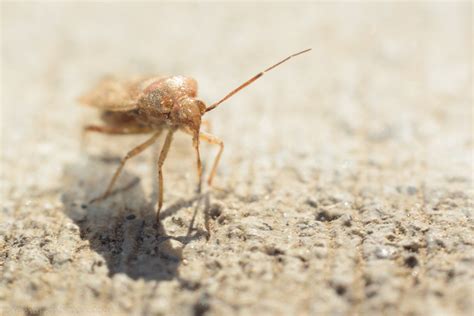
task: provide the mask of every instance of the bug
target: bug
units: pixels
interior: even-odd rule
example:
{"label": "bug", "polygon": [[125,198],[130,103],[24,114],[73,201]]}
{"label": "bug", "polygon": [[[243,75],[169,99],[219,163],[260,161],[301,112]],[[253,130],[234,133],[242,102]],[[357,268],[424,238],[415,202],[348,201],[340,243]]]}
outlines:
{"label": "bug", "polygon": [[91,203],[108,197],[127,161],[142,152],[156,142],[162,131],[167,130],[166,137],[158,158],[158,193],[157,222],[163,203],[163,173],[162,168],[171,144],[173,135],[178,129],[191,135],[194,149],[195,149],[198,178],[198,188],[201,188],[202,168],[199,148],[200,140],[219,146],[219,150],[214,160],[207,182],[211,186],[224,148],[224,142],[214,135],[201,131],[202,116],[218,107],[222,103],[269,71],[294,57],[312,50],[306,49],[287,57],[252,77],[226,95],[218,101],[208,106],[202,101],[197,98],[197,82],[193,78],[182,76],[155,77],[153,76],[122,79],[111,77],[105,77],[90,91],[79,98],[80,103],[95,107],[102,111],[101,118],[105,125],[86,125],[83,131],[118,135],[122,134],[153,134],[146,141],[133,148],[123,157],[108,186],[104,193],[91,201]]}

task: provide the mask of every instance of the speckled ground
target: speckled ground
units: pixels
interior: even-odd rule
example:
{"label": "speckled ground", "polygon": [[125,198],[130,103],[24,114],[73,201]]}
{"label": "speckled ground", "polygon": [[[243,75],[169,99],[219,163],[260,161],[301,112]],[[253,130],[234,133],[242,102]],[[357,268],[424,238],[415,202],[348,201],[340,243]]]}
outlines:
{"label": "speckled ground", "polygon": [[[2,66],[0,261],[0,315],[473,315],[474,266],[472,95],[473,80],[472,3],[329,4],[325,3],[210,4],[30,3],[21,4],[1,2]],[[310,47],[314,50],[277,69],[209,115],[213,133],[224,139],[226,146],[215,187],[197,194],[194,155],[188,135],[177,135],[165,165],[165,203],[160,226],[155,224],[156,173],[154,161],[159,145],[129,162],[119,182],[117,193],[105,201],[91,205],[87,202],[102,192],[121,157],[144,137],[89,135],[81,147],[80,126],[98,119],[94,110],[78,106],[75,98],[106,73],[130,74],[146,73],[191,75],[199,81],[201,98],[210,104],[249,77],[287,54]],[[207,171],[217,149],[203,144],[202,152]]]}

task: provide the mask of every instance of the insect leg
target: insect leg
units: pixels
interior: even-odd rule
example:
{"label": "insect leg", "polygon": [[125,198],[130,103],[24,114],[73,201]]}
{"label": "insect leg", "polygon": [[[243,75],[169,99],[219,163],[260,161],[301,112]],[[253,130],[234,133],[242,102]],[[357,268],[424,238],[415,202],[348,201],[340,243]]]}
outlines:
{"label": "insect leg", "polygon": [[175,131],[174,129],[170,129],[167,135],[159,157],[158,164],[158,172],[159,190],[158,201],[157,218],[157,222],[159,222],[159,216],[163,203],[163,178],[162,167],[168,153],[172,139],[173,134]]}
{"label": "insect leg", "polygon": [[111,191],[127,160],[139,154],[154,143],[157,139],[161,133],[161,129],[153,134],[153,136],[143,143],[134,148],[126,154],[126,156],[122,159],[120,164],[112,178],[105,193],[101,196],[92,200],[91,199],[91,203],[95,201],[104,199],[105,198],[109,195]]}
{"label": "insect leg", "polygon": [[148,128],[136,127],[124,127],[106,126],[92,125],[88,125],[83,128],[83,133],[90,132],[95,132],[109,134],[132,134],[147,133],[151,131],[152,130]]}
{"label": "insect leg", "polygon": [[193,137],[193,145],[195,149],[196,153],[197,164],[198,182],[198,191],[200,194],[201,190],[202,172],[202,165],[200,157],[199,142],[199,138],[200,138],[198,133],[196,133]]}
{"label": "insect leg", "polygon": [[89,125],[85,125],[82,131],[81,138],[81,148],[84,148],[86,133],[89,132],[94,132],[108,134],[116,135],[137,134],[148,133],[152,131],[151,129],[143,127],[123,127],[111,126]]}
{"label": "insect leg", "polygon": [[220,146],[219,152],[218,153],[214,161],[212,169],[208,179],[208,184],[212,186],[212,181],[215,175],[220,158],[224,149],[224,143],[222,140],[215,136],[211,134],[203,132],[200,132],[199,137],[201,139],[211,144],[215,144]]}
{"label": "insect leg", "polygon": [[212,126],[211,121],[206,120],[202,120],[201,122],[201,126],[205,126],[206,130],[208,133],[212,133]]}

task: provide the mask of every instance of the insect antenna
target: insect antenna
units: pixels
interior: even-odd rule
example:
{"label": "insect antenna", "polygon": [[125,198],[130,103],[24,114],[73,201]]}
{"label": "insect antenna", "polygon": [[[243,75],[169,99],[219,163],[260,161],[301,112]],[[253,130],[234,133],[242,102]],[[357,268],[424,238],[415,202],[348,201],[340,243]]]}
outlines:
{"label": "insect antenna", "polygon": [[311,50],[311,48],[307,49],[291,55],[282,60],[261,72],[251,78],[233,90],[229,93],[223,98],[219,101],[213,104],[206,108],[206,112],[208,112],[214,109],[219,105],[247,86],[249,85],[265,74],[267,72],[287,61],[293,57],[294,57],[307,52]]}

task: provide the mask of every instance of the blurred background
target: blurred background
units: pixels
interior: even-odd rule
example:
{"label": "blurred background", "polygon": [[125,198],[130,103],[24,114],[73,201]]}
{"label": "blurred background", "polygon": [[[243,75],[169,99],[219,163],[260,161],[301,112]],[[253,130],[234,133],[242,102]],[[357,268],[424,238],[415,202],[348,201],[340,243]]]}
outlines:
{"label": "blurred background", "polygon": [[[339,128],[353,131],[370,118],[374,133],[419,133],[424,134],[450,128],[449,123],[468,131],[471,122],[469,98],[471,83],[471,13],[469,4],[422,3],[310,3],[300,4],[278,3],[175,4],[165,3],[48,3],[16,4],[6,2],[3,6],[2,30],[3,40],[2,61],[3,103],[3,119],[16,128],[4,140],[8,148],[22,137],[37,145],[52,138],[61,138],[56,131],[76,129],[80,111],[74,100],[105,74],[130,75],[140,73],[189,75],[197,79],[200,86],[200,97],[210,104],[252,75],[289,54],[310,47],[313,51],[276,70],[228,102],[211,115],[217,132],[226,133],[223,121],[236,117],[230,132],[243,141],[238,145],[258,150],[277,139],[287,148],[304,151],[303,147],[322,146],[314,135],[310,142],[300,140],[306,135],[323,133],[324,128],[317,128],[319,121],[336,120]],[[75,143],[63,132],[62,148]],[[41,128],[30,128],[31,136],[23,126],[40,123]],[[425,113],[422,121],[412,113]],[[363,119],[362,108],[372,117]],[[391,117],[390,121],[382,122],[381,116]],[[296,138],[286,138],[290,129]],[[364,102],[353,96],[362,93]],[[453,122],[446,118],[445,112],[453,117]],[[37,152],[32,146],[24,149]],[[59,142],[48,142],[54,147]]]}
{"label": "blurred background", "polygon": [[[2,207],[0,225],[1,313],[88,314],[111,312],[115,314],[268,314],[333,315],[346,314],[467,315],[472,313],[472,229],[472,116],[473,44],[471,2],[363,2],[240,3],[78,2],[1,2],[2,64],[1,71]],[[91,209],[83,204],[102,191],[121,156],[143,139],[133,136],[119,138],[92,134],[81,147],[80,134],[82,125],[97,121],[97,111],[77,105],[76,99],[106,74],[129,76],[134,74],[187,75],[199,81],[199,97],[210,105],[250,77],[288,55],[307,48],[314,49],[272,71],[209,114],[213,133],[223,139],[226,145],[216,181],[217,189],[208,191],[204,214],[211,214],[211,224],[199,215],[193,220],[193,210],[202,208],[196,203],[194,155],[188,135],[177,136],[165,166],[165,218],[161,227],[153,227],[153,203],[156,193],[153,158],[160,146],[129,163],[119,186],[125,186],[130,179],[139,179],[138,186]],[[207,168],[217,149],[204,144],[203,153]],[[184,236],[178,243],[160,236]],[[195,230],[194,239],[185,234]]]}

